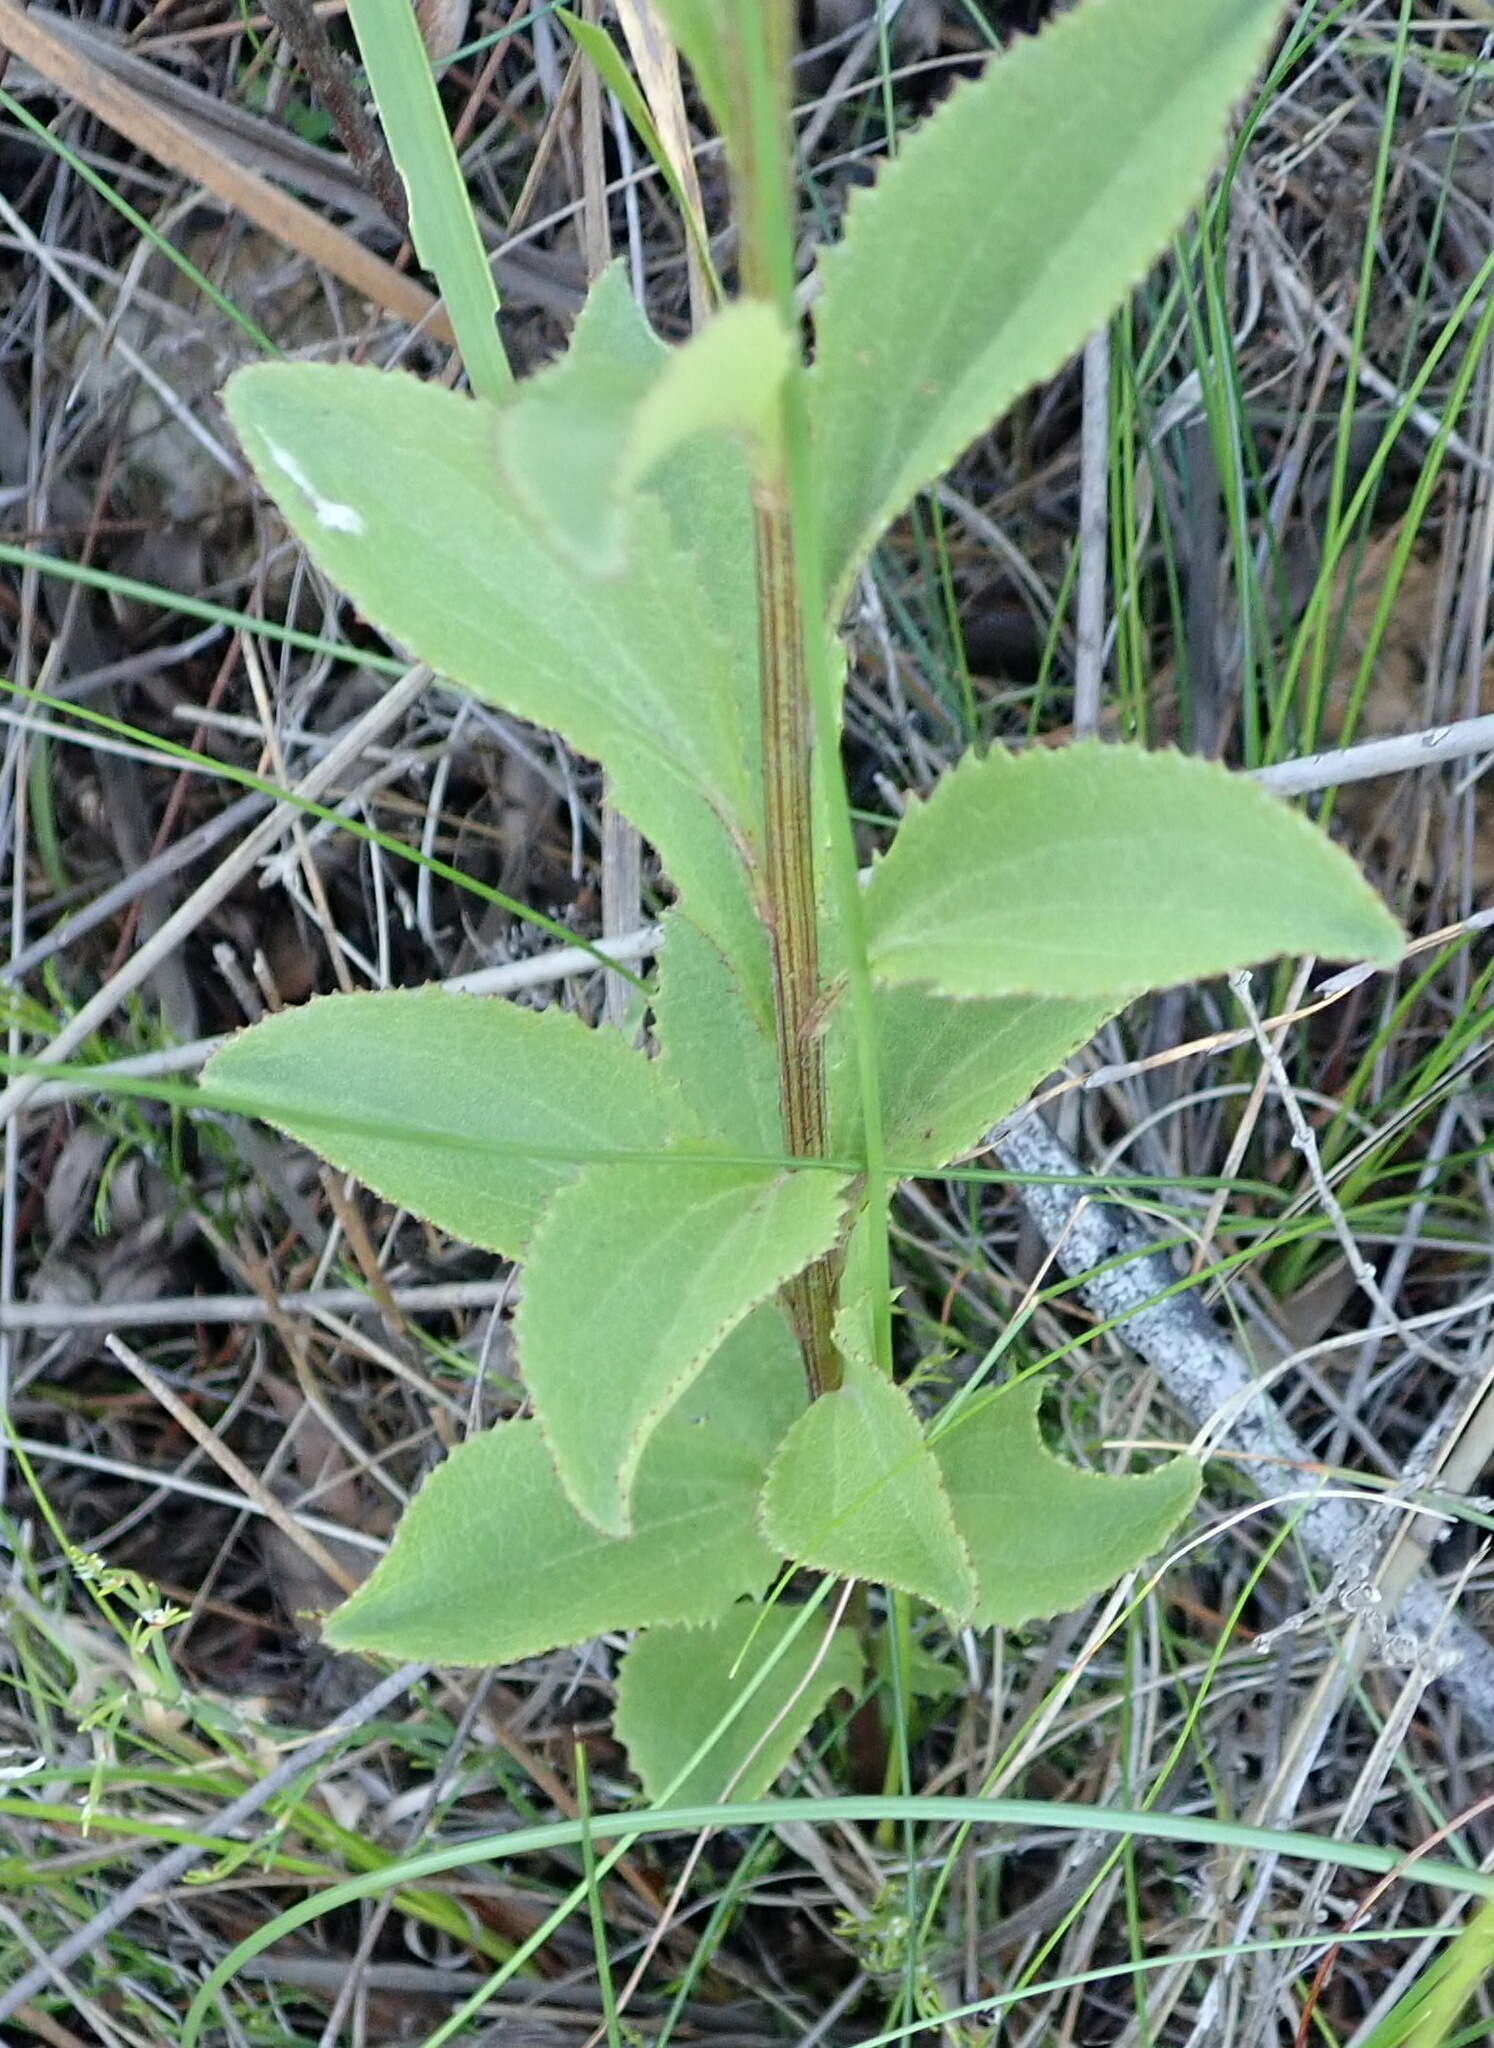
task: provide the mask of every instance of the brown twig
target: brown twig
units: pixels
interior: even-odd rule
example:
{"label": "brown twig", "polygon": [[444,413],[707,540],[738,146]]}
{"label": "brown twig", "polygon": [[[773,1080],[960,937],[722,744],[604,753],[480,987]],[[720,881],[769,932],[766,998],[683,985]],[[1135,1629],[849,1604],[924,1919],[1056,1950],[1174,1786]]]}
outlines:
{"label": "brown twig", "polygon": [[351,66],[333,44],[324,21],[306,0],[264,0],[265,12],[289,46],[310,87],[336,129],[351,162],[382,210],[402,235],[407,234],[409,223],[407,195],[386,143],[358,94]]}

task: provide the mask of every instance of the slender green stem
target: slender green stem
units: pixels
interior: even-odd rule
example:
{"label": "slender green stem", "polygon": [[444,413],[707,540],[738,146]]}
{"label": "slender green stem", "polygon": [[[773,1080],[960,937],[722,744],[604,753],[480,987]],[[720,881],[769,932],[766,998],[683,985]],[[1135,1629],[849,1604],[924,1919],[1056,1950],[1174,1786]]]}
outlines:
{"label": "slender green stem", "polygon": [[577,1738],[573,1743],[577,1815],[583,1830],[580,1842],[588,1909],[606,2037],[610,2048],[623,2048],[617,2000],[612,1976],[603,1899],[592,1832],[589,1788],[585,1748]]}

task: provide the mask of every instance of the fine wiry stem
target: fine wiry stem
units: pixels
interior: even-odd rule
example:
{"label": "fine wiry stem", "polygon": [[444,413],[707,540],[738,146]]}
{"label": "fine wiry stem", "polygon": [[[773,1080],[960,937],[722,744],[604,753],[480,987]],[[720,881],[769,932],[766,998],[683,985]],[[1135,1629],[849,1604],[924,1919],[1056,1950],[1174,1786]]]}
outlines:
{"label": "fine wiry stem", "polygon": [[1105,584],[1108,542],[1108,478],[1110,415],[1110,349],[1108,325],[1103,325],[1090,335],[1084,350],[1079,563],[1073,726],[1077,738],[1098,730],[1101,702],[1105,633]]}

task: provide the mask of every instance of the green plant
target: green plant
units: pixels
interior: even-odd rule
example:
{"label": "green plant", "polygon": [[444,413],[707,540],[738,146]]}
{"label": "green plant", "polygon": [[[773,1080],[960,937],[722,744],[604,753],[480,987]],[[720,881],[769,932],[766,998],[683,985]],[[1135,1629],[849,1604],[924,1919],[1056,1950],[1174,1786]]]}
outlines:
{"label": "green plant", "polygon": [[733,164],[743,294],[683,348],[658,342],[616,272],[597,283],[562,362],[489,400],[367,370],[275,365],[240,372],[226,402],[253,468],[317,560],[368,615],[443,676],[561,734],[608,769],[612,798],[654,844],[677,892],[651,1002],[657,1058],[569,1016],[425,991],[334,996],[254,1026],[216,1056],[209,1081],[400,1205],[524,1266],[518,1354],[535,1413],[466,1442],[426,1481],[379,1570],[326,1624],[337,1645],[463,1663],[509,1662],[612,1627],[645,1630],[622,1669],[619,1721],[649,1792],[766,1786],[824,1701],[860,1669],[855,1636],[763,1599],[786,1561],[919,1597],[957,1622],[1013,1626],[1070,1608],[1155,1552],[1194,1501],[1199,1475],[1185,1458],[1127,1478],[1076,1471],[1043,1447],[1033,1382],[969,1389],[927,1428],[892,1374],[886,1204],[899,1177],[939,1171],[1139,992],[1295,951],[1394,962],[1400,932],[1344,856],[1299,816],[1210,762],[1095,745],[966,759],[908,815],[862,889],[838,759],[841,606],[884,525],[1027,386],[1057,369],[1176,228],[1221,146],[1229,110],[1266,52],[1279,0],[1093,0],[959,89],[850,208],[841,244],[823,255],[811,369],[795,321],[785,5],[662,0]]}

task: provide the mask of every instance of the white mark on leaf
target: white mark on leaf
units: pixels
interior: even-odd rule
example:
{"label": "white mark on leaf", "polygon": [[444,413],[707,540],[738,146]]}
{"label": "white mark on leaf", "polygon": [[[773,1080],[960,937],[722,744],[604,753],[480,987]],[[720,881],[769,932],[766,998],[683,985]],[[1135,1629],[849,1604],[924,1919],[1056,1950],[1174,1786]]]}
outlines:
{"label": "white mark on leaf", "polygon": [[362,536],[366,531],[366,524],[361,514],[352,506],[324,497],[313,485],[300,462],[289,452],[266,436],[266,448],[273,462],[310,502],[317,522],[329,530]]}

